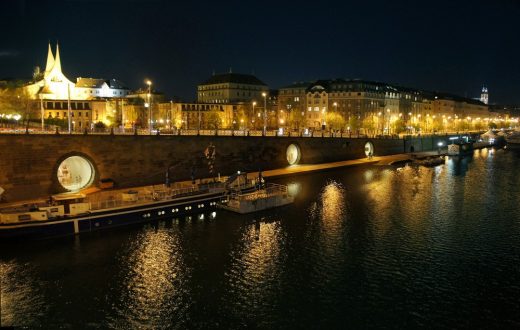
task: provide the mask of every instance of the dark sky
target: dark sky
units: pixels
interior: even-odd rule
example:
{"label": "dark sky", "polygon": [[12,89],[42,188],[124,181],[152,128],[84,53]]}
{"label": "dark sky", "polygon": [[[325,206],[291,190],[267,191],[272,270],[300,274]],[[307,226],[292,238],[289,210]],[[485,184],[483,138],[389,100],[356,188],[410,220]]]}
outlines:
{"label": "dark sky", "polygon": [[520,2],[509,0],[469,1],[356,1],[205,1],[117,0],[107,1],[77,0],[61,1],[1,0],[0,5],[0,77],[29,77],[35,65],[44,66],[48,40],[60,42],[63,72],[72,80],[76,77],[118,78],[134,89],[144,86],[144,78],[150,78],[156,87],[170,96],[178,96],[187,101],[195,99],[196,84],[208,78],[215,72],[253,73],[274,89],[297,81],[333,78],[357,78],[387,82],[412,87],[449,92],[476,98],[483,84],[488,86],[492,103],[520,103],[520,69],[519,60],[520,38]]}

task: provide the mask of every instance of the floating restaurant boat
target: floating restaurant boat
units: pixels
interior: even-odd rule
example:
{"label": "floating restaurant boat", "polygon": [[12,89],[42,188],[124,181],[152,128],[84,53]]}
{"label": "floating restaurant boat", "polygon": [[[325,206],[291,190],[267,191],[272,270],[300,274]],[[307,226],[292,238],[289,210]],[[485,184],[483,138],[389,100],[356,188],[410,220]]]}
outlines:
{"label": "floating restaurant boat", "polygon": [[473,146],[473,142],[471,141],[470,140],[468,136],[464,136],[460,137],[454,137],[450,138],[450,139],[452,143],[448,145],[448,155],[453,156],[461,156],[465,155],[470,154],[472,153],[474,148]]}
{"label": "floating restaurant boat", "polygon": [[216,183],[216,184],[177,189],[156,190],[147,192],[129,191],[122,193],[119,198],[111,198],[94,202],[89,200],[87,196],[80,193],[56,195],[46,203],[40,203],[25,205],[0,210],[0,240],[19,237],[42,238],[71,235],[138,223],[147,222],[157,219],[171,218],[191,214],[210,212],[215,210],[217,206],[226,195],[227,191],[224,183]]}
{"label": "floating restaurant boat", "polygon": [[231,194],[225,203],[220,204],[221,208],[238,213],[243,214],[256,212],[293,203],[294,199],[288,191],[288,187],[284,185],[272,184],[270,183],[257,190],[248,192],[239,191]]}
{"label": "floating restaurant boat", "polygon": [[[153,220],[173,218],[195,214],[213,213],[219,205],[233,205],[238,200],[240,205],[239,210],[247,209],[247,213],[287,204],[293,200],[288,194],[286,186],[270,184],[265,186],[260,175],[260,182],[248,179],[247,174],[239,172],[229,177],[225,182],[215,182],[174,189],[163,187],[159,189],[150,189],[142,191],[132,190],[122,192],[116,199],[113,194],[106,198],[97,200],[80,193],[69,193],[52,196],[48,201],[0,209],[0,241],[22,237],[39,239],[52,237],[72,235],[140,223],[149,222]],[[233,210],[232,206],[225,209]],[[245,200],[252,203],[249,206]],[[284,193],[280,194],[284,186]]]}

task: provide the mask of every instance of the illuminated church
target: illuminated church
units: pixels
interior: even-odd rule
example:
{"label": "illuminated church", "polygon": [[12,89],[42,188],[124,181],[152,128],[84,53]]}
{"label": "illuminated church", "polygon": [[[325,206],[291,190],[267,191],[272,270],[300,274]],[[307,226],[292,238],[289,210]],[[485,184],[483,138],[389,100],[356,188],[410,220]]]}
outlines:
{"label": "illuminated church", "polygon": [[61,64],[59,45],[56,45],[55,57],[52,50],[49,42],[45,71],[37,75],[35,81],[23,87],[31,98],[49,100],[65,100],[69,99],[76,100],[90,100],[98,98],[124,98],[129,94],[130,90],[126,86],[116,79],[112,79],[78,78],[75,83],[71,81],[63,74]]}

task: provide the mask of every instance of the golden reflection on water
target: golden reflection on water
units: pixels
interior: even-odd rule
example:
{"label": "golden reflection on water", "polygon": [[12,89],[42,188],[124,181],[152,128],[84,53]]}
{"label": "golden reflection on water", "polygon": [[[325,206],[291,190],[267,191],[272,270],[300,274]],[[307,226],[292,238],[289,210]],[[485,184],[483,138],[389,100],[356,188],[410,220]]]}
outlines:
{"label": "golden reflection on water", "polygon": [[310,217],[319,221],[320,241],[324,253],[329,256],[338,252],[338,244],[342,243],[343,233],[343,229],[347,220],[346,193],[346,191],[342,184],[335,181],[329,181],[322,189],[316,202],[311,205],[309,212]]}
{"label": "golden reflection on water", "polygon": [[373,214],[372,218],[374,222],[375,235],[384,236],[393,226],[401,224],[392,221],[391,215],[395,213],[395,205],[400,206],[397,212],[402,215],[400,220],[409,221],[408,225],[417,227],[425,214],[419,214],[420,210],[427,210],[432,201],[430,193],[432,183],[439,179],[435,178],[444,174],[441,166],[434,168],[405,166],[396,170],[386,169],[382,170],[375,174],[372,170],[368,170],[364,173],[365,178],[370,178],[363,187],[367,196],[369,212]]}
{"label": "golden reflection on water", "polygon": [[30,325],[25,322],[34,322],[34,320],[29,320],[26,316],[32,313],[36,308],[42,316],[47,312],[48,307],[45,303],[45,295],[39,290],[41,281],[34,273],[34,267],[27,263],[23,263],[3,261],[0,264],[0,301],[1,305],[0,314],[0,324],[4,326],[23,326]]}
{"label": "golden reflection on water", "polygon": [[341,220],[343,214],[345,209],[345,191],[342,185],[336,182],[332,181],[327,184],[323,189],[320,195],[321,202],[322,206],[321,211],[322,212],[321,217],[324,223],[325,224],[329,223],[333,223]]}
{"label": "golden reflection on water", "polygon": [[251,311],[257,309],[259,304],[265,304],[278,294],[276,280],[281,268],[283,268],[286,263],[281,253],[283,236],[281,232],[280,224],[279,220],[275,221],[265,222],[264,219],[258,219],[252,224],[243,227],[243,232],[237,244],[231,251],[231,264],[226,274],[229,296],[230,301],[225,304],[235,306],[233,313],[237,313],[239,318],[247,318]]}
{"label": "golden reflection on water", "polygon": [[122,289],[124,297],[121,313],[130,325],[139,327],[145,324],[159,322],[161,318],[160,312],[169,301],[178,294],[178,282],[183,276],[185,271],[183,257],[177,235],[172,235],[167,231],[160,231],[146,230],[132,244],[131,253],[123,258],[122,263],[127,265],[124,285]]}
{"label": "golden reflection on water", "polygon": [[248,226],[242,236],[241,241],[244,245],[241,249],[240,264],[245,266],[243,273],[245,278],[251,279],[255,282],[262,281],[276,266],[276,260],[278,259],[280,251],[280,235],[279,222],[269,222],[269,223],[257,221],[254,225]]}

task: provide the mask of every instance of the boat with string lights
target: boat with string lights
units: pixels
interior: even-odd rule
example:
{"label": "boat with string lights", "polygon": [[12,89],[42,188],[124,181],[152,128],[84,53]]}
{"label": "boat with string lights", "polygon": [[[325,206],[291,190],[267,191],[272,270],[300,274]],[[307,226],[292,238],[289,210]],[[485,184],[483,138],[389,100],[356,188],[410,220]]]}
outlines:
{"label": "boat with string lights", "polygon": [[78,234],[164,219],[178,218],[191,215],[196,215],[201,219],[214,217],[218,204],[229,202],[229,197],[233,194],[249,192],[259,189],[258,183],[247,178],[247,173],[230,176],[226,181],[199,184],[181,188],[153,187],[144,187],[140,189],[124,191],[117,196],[113,194],[98,198],[79,193],[69,193],[51,196],[50,200],[18,205],[12,205],[0,210],[0,240],[24,237],[37,239]]}

